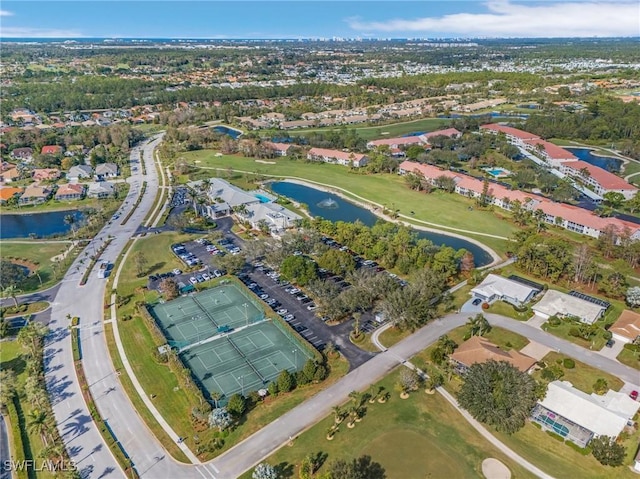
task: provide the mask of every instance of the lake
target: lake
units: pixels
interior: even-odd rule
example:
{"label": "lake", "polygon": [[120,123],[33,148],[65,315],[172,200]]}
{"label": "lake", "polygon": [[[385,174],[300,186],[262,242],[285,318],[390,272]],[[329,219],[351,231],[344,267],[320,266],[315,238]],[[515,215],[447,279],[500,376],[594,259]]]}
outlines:
{"label": "lake", "polygon": [[214,130],[219,133],[228,135],[234,139],[237,139],[242,133],[242,131],[227,127],[228,126],[217,125],[219,126],[214,126],[213,129]]}
{"label": "lake", "polygon": [[27,214],[2,214],[0,217],[0,239],[17,238],[27,238],[32,233],[40,238],[55,235],[68,233],[71,229],[70,225],[65,224],[64,220],[65,216],[72,214],[79,223],[83,217],[81,212],[77,210],[66,210],[64,211],[57,211]]}
{"label": "lake", "polygon": [[622,165],[622,160],[617,158],[600,156],[592,154],[592,150],[585,148],[574,148],[562,147],[569,151],[581,160],[593,165],[612,172],[619,172]]}
{"label": "lake", "polygon": [[[343,199],[335,194],[327,193],[317,189],[294,183],[283,181],[270,183],[271,190],[280,195],[285,196],[306,205],[310,214],[314,216],[319,216],[331,221],[355,222],[357,220],[368,226],[373,226],[380,218],[368,210]],[[450,246],[457,250],[463,248],[471,252],[474,256],[476,266],[483,266],[493,262],[490,254],[482,248],[471,242],[444,234],[414,230],[420,238],[428,239],[437,245],[445,245]]]}

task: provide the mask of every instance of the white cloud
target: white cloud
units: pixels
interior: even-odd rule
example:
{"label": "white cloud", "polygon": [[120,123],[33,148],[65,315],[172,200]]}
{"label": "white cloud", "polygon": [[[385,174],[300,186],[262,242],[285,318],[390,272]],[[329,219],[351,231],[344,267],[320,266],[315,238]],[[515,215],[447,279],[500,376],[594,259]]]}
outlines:
{"label": "white cloud", "polygon": [[410,19],[392,19],[381,21],[364,21],[360,19],[346,19],[349,26],[357,31],[396,32],[404,36],[413,36],[417,33],[428,35],[452,35],[468,37],[581,37],[604,36],[640,36],[640,3],[636,0],[569,2],[531,5],[514,4],[507,0],[490,0],[485,3],[487,13],[458,13],[435,17],[425,17]]}
{"label": "white cloud", "polygon": [[2,27],[0,30],[0,38],[76,38],[84,36],[78,31],[74,30],[52,29],[46,29],[23,27]]}
{"label": "white cloud", "polygon": [[13,13],[9,11],[5,10],[0,10],[0,17],[13,16]]}

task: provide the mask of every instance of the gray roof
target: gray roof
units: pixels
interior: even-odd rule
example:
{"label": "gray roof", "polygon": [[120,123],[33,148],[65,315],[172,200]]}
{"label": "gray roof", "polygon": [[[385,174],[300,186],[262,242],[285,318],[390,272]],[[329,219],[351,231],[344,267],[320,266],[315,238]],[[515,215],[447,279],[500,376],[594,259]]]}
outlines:
{"label": "gray roof", "polygon": [[570,316],[579,318],[582,323],[593,324],[600,316],[605,311],[604,307],[558,291],[552,290],[548,290],[540,301],[536,304],[532,306],[533,312],[540,312],[549,316],[557,315],[562,316]]}
{"label": "gray roof", "polygon": [[93,169],[90,165],[77,165],[70,168],[67,174],[67,177],[89,177],[92,175]]}
{"label": "gray roof", "polygon": [[[215,201],[215,198],[220,198],[231,207],[242,205],[247,205],[255,203],[259,203],[259,199],[243,190],[223,180],[216,178],[211,178],[209,181],[209,186],[207,194],[210,200]],[[203,182],[195,182],[188,184],[191,186],[196,187]]]}
{"label": "gray roof", "polygon": [[111,174],[117,175],[118,171],[118,168],[116,164],[112,163],[105,163],[101,164],[97,164],[95,171],[96,175],[100,175]]}
{"label": "gray roof", "polygon": [[258,203],[247,206],[248,216],[251,222],[256,223],[264,219],[271,229],[284,229],[293,226],[294,222],[302,218],[300,215],[278,204],[272,203]]}
{"label": "gray roof", "polygon": [[523,302],[527,301],[534,292],[539,291],[536,289],[495,274],[489,274],[482,282],[471,290],[471,293],[478,293],[483,296],[490,297],[496,295],[500,297],[504,296],[517,299],[518,301]]}
{"label": "gray roof", "polygon": [[112,194],[115,189],[115,185],[112,183],[104,181],[100,182],[94,182],[88,184],[88,195],[94,195],[102,193]]}

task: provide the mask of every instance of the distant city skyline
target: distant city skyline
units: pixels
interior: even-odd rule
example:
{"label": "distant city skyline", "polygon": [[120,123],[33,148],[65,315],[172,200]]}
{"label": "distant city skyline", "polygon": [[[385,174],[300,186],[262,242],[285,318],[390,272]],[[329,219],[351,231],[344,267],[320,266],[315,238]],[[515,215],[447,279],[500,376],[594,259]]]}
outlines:
{"label": "distant city skyline", "polygon": [[5,0],[0,11],[0,38],[174,38],[229,39],[368,38],[453,38],[594,37],[640,36],[640,3],[636,0],[555,0],[519,1],[514,0],[402,1],[312,1],[302,0],[280,1],[179,1],[175,0],[105,1],[80,0],[72,1],[19,1]]}

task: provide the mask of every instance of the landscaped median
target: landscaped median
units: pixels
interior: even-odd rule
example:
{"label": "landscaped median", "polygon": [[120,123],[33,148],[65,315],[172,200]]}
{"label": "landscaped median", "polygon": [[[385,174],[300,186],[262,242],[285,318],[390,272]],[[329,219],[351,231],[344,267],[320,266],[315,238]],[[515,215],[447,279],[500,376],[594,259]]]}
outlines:
{"label": "landscaped median", "polygon": [[143,181],[140,193],[132,206],[130,210],[121,223],[121,226],[127,225],[126,224],[141,202],[147,187],[147,182]]}
{"label": "landscaped median", "polygon": [[86,269],[80,282],[80,286],[85,285],[95,265],[99,259],[103,252],[104,252],[111,242],[113,238],[107,238],[100,248],[98,250],[94,256],[91,256],[90,262]]}

